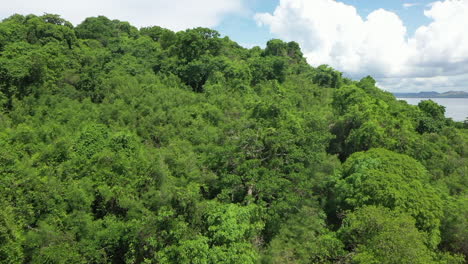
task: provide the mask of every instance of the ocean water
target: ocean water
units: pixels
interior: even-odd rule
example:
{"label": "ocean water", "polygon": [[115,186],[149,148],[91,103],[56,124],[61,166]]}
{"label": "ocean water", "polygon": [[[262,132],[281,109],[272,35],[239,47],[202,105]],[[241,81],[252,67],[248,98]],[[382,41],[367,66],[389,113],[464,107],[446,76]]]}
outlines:
{"label": "ocean water", "polygon": [[398,98],[396,99],[407,101],[409,104],[416,105],[421,101],[430,99],[446,108],[446,114],[445,112],[446,117],[449,117],[456,121],[463,121],[468,118],[468,98]]}

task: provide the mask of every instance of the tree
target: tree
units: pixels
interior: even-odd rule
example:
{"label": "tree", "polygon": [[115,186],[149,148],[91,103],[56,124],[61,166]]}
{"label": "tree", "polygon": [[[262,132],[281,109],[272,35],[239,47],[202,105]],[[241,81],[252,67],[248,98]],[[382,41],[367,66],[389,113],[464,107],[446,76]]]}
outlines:
{"label": "tree", "polygon": [[143,35],[149,36],[153,41],[155,41],[159,42],[162,48],[165,49],[169,48],[170,46],[174,44],[176,38],[176,34],[172,31],[171,30],[162,28],[158,26],[155,26],[151,27],[144,27],[140,29],[140,34]]}
{"label": "tree", "polygon": [[94,39],[99,40],[106,47],[112,40],[120,37],[124,35],[132,38],[136,38],[139,34],[138,30],[127,22],[123,22],[116,20],[111,20],[106,17],[102,16],[92,17],[87,18],[80,24],[74,29],[78,37],[82,39]]}
{"label": "tree", "polygon": [[320,66],[316,68],[312,78],[312,81],[320,86],[324,87],[335,88],[340,88],[342,84],[342,73],[337,71],[333,69],[327,65],[320,65]]}
{"label": "tree", "polygon": [[264,56],[273,56],[286,57],[290,59],[290,62],[295,63],[299,63],[304,61],[303,54],[300,48],[298,43],[293,41],[291,42],[286,43],[281,40],[277,39],[273,39],[269,41],[268,41],[264,52]]}
{"label": "tree", "polygon": [[317,209],[309,207],[303,207],[298,213],[290,217],[281,227],[280,231],[271,242],[268,254],[265,258],[265,262],[272,263],[334,263],[344,256],[344,246],[334,233],[328,230],[325,224],[324,215]]}
{"label": "tree", "polygon": [[287,74],[287,62],[284,57],[269,56],[265,57],[257,57],[251,58],[249,62],[252,74],[252,82],[254,85],[259,83],[263,81],[272,80],[276,80],[280,82],[284,82]]}
{"label": "tree", "polygon": [[10,101],[14,97],[21,98],[28,95],[33,91],[32,87],[41,85],[45,79],[46,65],[46,55],[44,50],[25,42],[16,42],[6,46],[0,58],[0,90]]}
{"label": "tree", "polygon": [[[349,257],[352,263],[403,263],[422,263],[448,263],[446,262],[438,262],[436,254],[431,251],[426,245],[428,243],[426,235],[415,227],[415,220],[407,214],[394,211],[384,207],[378,206],[365,206],[347,215],[342,226],[338,232],[348,249],[352,252]],[[462,263],[464,259],[458,258],[453,258],[451,263]]]}
{"label": "tree", "polygon": [[257,208],[253,205],[242,207],[232,204],[225,205],[211,205],[206,216],[207,234],[211,248],[211,253],[209,257],[212,263],[235,263],[239,262],[246,263],[256,263],[258,256],[257,250],[251,241],[255,239],[263,225],[262,221],[259,221]]}
{"label": "tree", "polygon": [[177,56],[181,61],[180,63],[187,63],[200,58],[203,55],[207,55],[216,56],[220,54],[221,48],[221,39],[219,38],[220,34],[214,30],[198,27],[200,28],[190,29],[176,33],[176,40],[175,44],[171,48],[171,53]]}
{"label": "tree", "polygon": [[51,14],[46,14],[40,17],[30,16],[26,17],[25,25],[27,26],[28,30],[27,37],[27,41],[32,44],[39,43],[43,45],[47,43],[56,41],[63,42],[70,49],[77,45],[77,39],[71,23],[63,19],[59,15]]}
{"label": "tree", "polygon": [[418,133],[432,133],[440,131],[445,124],[445,107],[438,104],[431,100],[422,100],[418,105],[418,107],[422,112],[417,129]]}
{"label": "tree", "polygon": [[282,41],[283,40],[275,39],[271,39],[273,40],[268,41],[264,52],[265,56],[287,56],[287,44]]}
{"label": "tree", "polygon": [[442,238],[441,247],[452,252],[463,254],[465,257],[465,259],[468,259],[468,197],[464,196],[456,197],[451,199],[446,203],[445,212],[445,216],[442,222],[441,230]]}
{"label": "tree", "polygon": [[390,209],[407,213],[416,219],[416,226],[422,231],[428,232],[430,238],[428,241],[430,246],[435,247],[440,242],[439,229],[442,216],[442,201],[436,190],[429,185],[429,176],[425,168],[415,160],[405,155],[399,154],[383,149],[372,149],[366,152],[357,152],[350,156],[343,166],[343,171],[342,178],[338,180],[336,187],[336,193],[342,209],[353,209],[361,207],[365,205],[379,205]]}

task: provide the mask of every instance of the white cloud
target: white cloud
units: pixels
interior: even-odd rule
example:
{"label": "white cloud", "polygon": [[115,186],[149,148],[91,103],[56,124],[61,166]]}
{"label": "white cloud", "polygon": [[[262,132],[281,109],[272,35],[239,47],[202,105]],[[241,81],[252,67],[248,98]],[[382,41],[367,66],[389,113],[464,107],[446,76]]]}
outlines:
{"label": "white cloud", "polygon": [[377,85],[382,88],[387,90],[407,92],[408,91],[416,92],[427,91],[445,91],[466,90],[467,84],[468,77],[468,73],[458,75],[450,76],[440,76],[424,77],[382,78],[378,81]]}
{"label": "white cloud", "polygon": [[420,5],[419,3],[405,3],[404,2],[403,7],[407,9],[408,8],[409,8]]}
{"label": "white cloud", "polygon": [[313,65],[328,64],[356,78],[370,74],[376,77],[384,87],[393,90],[431,89],[433,86],[439,90],[455,89],[468,90],[468,35],[465,30],[468,25],[468,0],[450,0],[435,2],[424,11],[425,16],[433,20],[430,24],[417,29],[414,35],[408,37],[405,25],[395,13],[380,9],[371,12],[366,18],[362,18],[354,7],[332,0],[281,0],[273,14],[266,13],[256,14],[255,18],[258,24],[268,26],[272,33],[282,38],[299,42],[309,62]]}
{"label": "white cloud", "polygon": [[156,25],[172,29],[176,31],[199,26],[208,27],[213,27],[220,23],[221,19],[227,14],[232,13],[245,12],[244,0],[173,0],[171,1],[163,0],[83,0],[79,1],[71,0],[17,0],[13,1],[2,1],[0,9],[0,18],[5,18],[15,13],[24,14],[37,14],[50,13],[59,14],[63,17],[76,25],[83,21],[87,17],[100,15],[104,15],[112,19],[117,19],[131,22],[132,25],[140,26],[147,26]]}

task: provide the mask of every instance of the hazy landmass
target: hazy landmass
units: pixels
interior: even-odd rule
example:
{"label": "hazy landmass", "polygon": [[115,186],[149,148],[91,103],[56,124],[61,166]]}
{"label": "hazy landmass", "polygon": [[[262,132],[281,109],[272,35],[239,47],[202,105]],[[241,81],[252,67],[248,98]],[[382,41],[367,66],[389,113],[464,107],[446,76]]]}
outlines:
{"label": "hazy landmass", "polygon": [[450,91],[442,93],[431,91],[432,92],[428,92],[408,93],[392,93],[398,98],[468,98],[468,94],[467,92],[459,91]]}

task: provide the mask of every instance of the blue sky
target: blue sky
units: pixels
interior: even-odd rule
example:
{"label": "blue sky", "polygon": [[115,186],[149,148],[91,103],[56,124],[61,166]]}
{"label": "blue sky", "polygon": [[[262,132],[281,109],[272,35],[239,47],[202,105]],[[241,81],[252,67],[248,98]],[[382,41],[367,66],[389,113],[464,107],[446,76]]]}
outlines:
{"label": "blue sky", "polygon": [[370,75],[376,78],[380,87],[393,92],[462,90],[468,92],[468,35],[465,30],[468,25],[468,0],[441,0],[437,1],[419,0],[196,0],[98,0],[17,0],[4,2],[0,6],[0,19],[5,18],[15,13],[24,14],[36,14],[51,13],[58,14],[76,25],[88,17],[101,15],[129,22],[138,27],[157,25],[177,31],[200,26],[217,29],[222,35],[229,37],[245,47],[264,46],[268,40],[275,38],[298,42],[308,62],[313,66],[327,64],[341,71],[348,77],[355,79]]}

